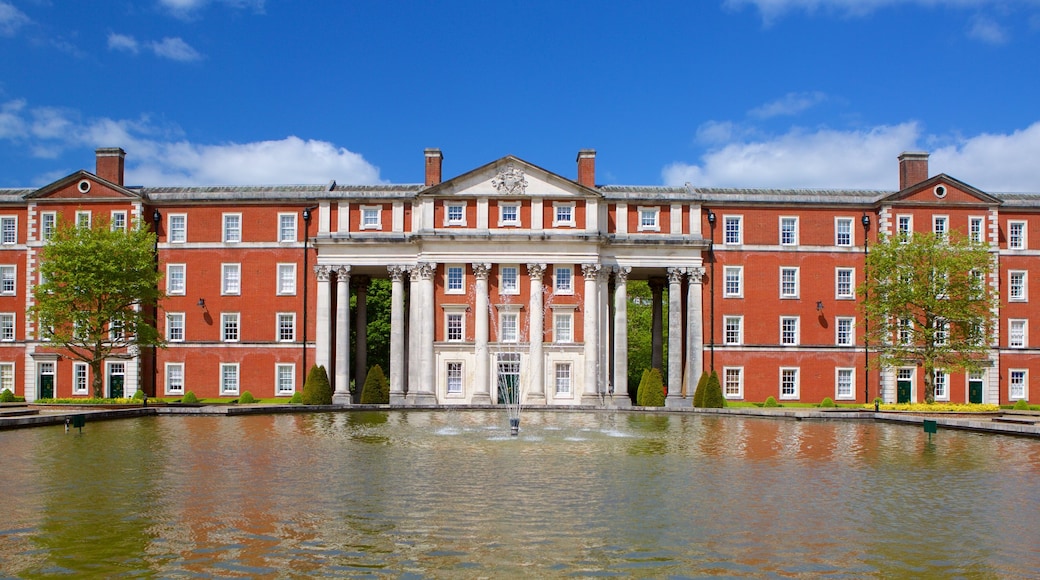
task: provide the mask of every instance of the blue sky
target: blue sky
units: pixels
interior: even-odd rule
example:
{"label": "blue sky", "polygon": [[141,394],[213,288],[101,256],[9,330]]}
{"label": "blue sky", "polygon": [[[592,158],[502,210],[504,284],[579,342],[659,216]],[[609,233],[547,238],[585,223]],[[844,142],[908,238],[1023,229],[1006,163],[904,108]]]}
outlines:
{"label": "blue sky", "polygon": [[119,146],[127,151],[127,183],[137,185],[421,182],[424,147],[442,148],[446,179],[510,153],[573,179],[578,149],[597,149],[597,182],[615,184],[683,184],[744,187],[897,188],[897,155],[906,150],[930,151],[932,173],[944,172],[990,192],[1040,191],[1040,0],[691,0],[671,2],[436,2],[225,0],[114,0],[108,1],[0,0],[0,187],[38,186],[92,164],[95,147]]}

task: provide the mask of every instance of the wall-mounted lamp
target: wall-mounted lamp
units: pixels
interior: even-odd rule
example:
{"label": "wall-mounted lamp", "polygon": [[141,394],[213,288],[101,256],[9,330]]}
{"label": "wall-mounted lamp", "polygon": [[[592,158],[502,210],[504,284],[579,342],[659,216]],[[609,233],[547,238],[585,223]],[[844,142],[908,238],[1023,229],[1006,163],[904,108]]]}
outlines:
{"label": "wall-mounted lamp", "polygon": [[864,229],[869,229],[870,225],[870,219],[868,215],[864,213],[861,218],[861,223]]}
{"label": "wall-mounted lamp", "polygon": [[821,301],[817,301],[816,306],[817,310],[820,312],[822,312],[824,308],[823,302]]}
{"label": "wall-mounted lamp", "polygon": [[154,223],[157,224],[161,221],[161,214],[158,209],[153,210],[152,218]]}
{"label": "wall-mounted lamp", "polygon": [[200,298],[197,303],[197,306],[203,309],[207,308],[206,307],[205,300],[204,298]]}
{"label": "wall-mounted lamp", "polygon": [[716,221],[716,217],[715,213],[711,210],[709,209],[707,212],[707,219],[709,224],[714,225]]}

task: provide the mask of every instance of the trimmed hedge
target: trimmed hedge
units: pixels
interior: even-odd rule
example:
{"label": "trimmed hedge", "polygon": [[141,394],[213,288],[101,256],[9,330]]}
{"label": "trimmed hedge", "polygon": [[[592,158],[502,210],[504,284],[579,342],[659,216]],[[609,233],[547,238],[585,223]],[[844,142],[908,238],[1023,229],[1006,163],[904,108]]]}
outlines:
{"label": "trimmed hedge", "polygon": [[768,408],[779,407],[777,400],[773,396],[769,396],[764,403],[763,406]]}
{"label": "trimmed hedge", "polygon": [[324,366],[314,365],[311,369],[305,382],[302,398],[303,405],[331,405],[333,394],[326,370]]}
{"label": "trimmed hedge", "polygon": [[289,400],[289,404],[302,404],[302,392],[296,391]]}
{"label": "trimmed hedge", "polygon": [[693,407],[703,407],[704,393],[709,377],[709,373],[705,370],[701,376],[696,387],[693,397]]}
{"label": "trimmed hedge", "polygon": [[712,372],[709,377],[704,389],[703,404],[703,408],[724,408],[726,403],[718,376],[716,372]]}
{"label": "trimmed hedge", "polygon": [[834,401],[829,397],[825,397],[820,404],[820,407],[825,408],[832,408],[836,407]]}
{"label": "trimmed hedge", "polygon": [[4,389],[0,395],[0,402],[6,403],[15,401],[15,397],[13,393],[10,389]]}
{"label": "trimmed hedge", "polygon": [[663,380],[660,370],[654,368],[645,370],[637,392],[637,403],[639,406],[656,407],[664,406],[665,402],[665,398]]}
{"label": "trimmed hedge", "polygon": [[388,381],[381,366],[377,364],[368,371],[365,382],[363,386],[360,401],[361,404],[389,404],[389,386]]}
{"label": "trimmed hedge", "polygon": [[253,395],[249,391],[245,391],[238,400],[238,404],[250,404],[258,402]]}
{"label": "trimmed hedge", "polygon": [[1024,399],[1020,399],[1013,405],[1013,410],[1030,410],[1029,402]]}
{"label": "trimmed hedge", "polygon": [[197,397],[193,391],[189,391],[182,397],[181,402],[183,403],[194,404],[199,402]]}

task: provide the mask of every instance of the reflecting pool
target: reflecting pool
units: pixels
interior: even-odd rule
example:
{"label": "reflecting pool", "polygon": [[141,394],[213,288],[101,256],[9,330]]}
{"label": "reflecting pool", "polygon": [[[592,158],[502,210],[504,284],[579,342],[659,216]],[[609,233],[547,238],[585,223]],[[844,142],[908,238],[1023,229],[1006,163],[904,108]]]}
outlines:
{"label": "reflecting pool", "polygon": [[520,437],[510,437],[504,412],[391,411],[232,417],[161,417],[87,424],[82,434],[53,427],[1,432],[0,576],[103,576],[256,577],[313,576],[436,578],[603,576],[642,577],[744,576],[919,577],[1027,577],[1040,571],[1040,444],[1034,440],[942,430],[930,439],[918,427],[868,423],[781,420],[675,414],[524,412]]}

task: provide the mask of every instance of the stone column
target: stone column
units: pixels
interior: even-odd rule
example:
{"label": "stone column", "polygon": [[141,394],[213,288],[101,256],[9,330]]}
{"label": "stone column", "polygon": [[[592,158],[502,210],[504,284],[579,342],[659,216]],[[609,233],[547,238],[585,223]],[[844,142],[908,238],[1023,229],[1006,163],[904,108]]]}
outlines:
{"label": "stone column", "polygon": [[687,370],[686,377],[687,390],[686,394],[692,404],[693,391],[698,383],[703,372],[703,341],[704,337],[702,304],[703,292],[703,279],[705,275],[705,269],[699,266],[687,269],[687,319],[686,362]]}
{"label": "stone column", "polygon": [[543,346],[544,334],[544,325],[543,278],[546,266],[545,264],[526,264],[530,283],[529,320],[530,366],[530,376],[528,394],[530,402],[545,403],[545,379]]}
{"label": "stone column", "polygon": [[631,271],[630,267],[617,266],[613,269],[615,279],[614,298],[614,405],[626,408],[632,404],[628,391],[628,347],[627,324],[627,279]]}
{"label": "stone column", "polygon": [[419,287],[419,301],[421,305],[421,311],[418,321],[420,326],[419,385],[416,394],[415,403],[419,405],[434,405],[437,401],[435,391],[436,384],[434,340],[435,326],[434,277],[436,270],[436,263],[420,263],[417,267],[420,276]]}
{"label": "stone column", "polygon": [[584,281],[584,302],[582,310],[583,317],[584,365],[584,386],[582,395],[583,403],[595,403],[598,396],[598,378],[599,362],[597,356],[599,351],[598,346],[598,324],[597,315],[599,310],[598,299],[598,279],[601,268],[600,264],[582,264],[582,270]]}
{"label": "stone column", "polygon": [[420,274],[417,266],[411,268],[409,277],[408,328],[407,355],[407,398],[409,403],[413,403],[419,389],[420,371],[421,338],[420,334],[422,325],[421,318],[421,310],[419,286]]}
{"label": "stone column", "polygon": [[404,375],[405,361],[405,340],[404,281],[407,271],[403,266],[387,266],[389,276],[391,280],[391,317],[390,340],[390,365],[389,372],[390,404],[404,404],[405,392],[405,379]]}
{"label": "stone column", "polygon": [[351,400],[349,389],[350,346],[349,341],[349,300],[350,266],[338,266],[335,270],[337,278],[336,294],[337,298],[336,325],[335,329],[336,337],[334,392],[333,400],[334,404],[349,404]]}
{"label": "stone column", "polygon": [[324,366],[327,372],[330,364],[331,336],[330,338],[331,300],[330,278],[331,270],[327,265],[318,265],[313,268],[318,281],[315,329],[315,356],[314,365],[319,366]]}
{"label": "stone column", "polygon": [[489,333],[489,292],[488,281],[491,268],[491,263],[472,263],[475,280],[474,332],[475,346],[475,383],[471,400],[472,404],[492,404],[490,393],[490,362],[488,349]]}
{"label": "stone column", "polygon": [[682,311],[682,280],[685,274],[684,270],[680,268],[668,268],[669,294],[668,371],[668,391],[666,402],[666,407],[679,407],[686,406],[690,402],[684,399],[682,394],[683,344]]}
{"label": "stone column", "polygon": [[355,335],[356,339],[354,380],[355,384],[355,399],[359,400],[361,391],[367,376],[367,292],[370,282],[370,276],[354,276],[352,281],[354,285],[356,298],[355,313]]}
{"label": "stone column", "polygon": [[652,350],[651,367],[659,370],[664,374],[665,369],[662,368],[663,362],[663,291],[665,280],[661,278],[649,278],[648,285],[652,293],[652,323],[651,330]]}

